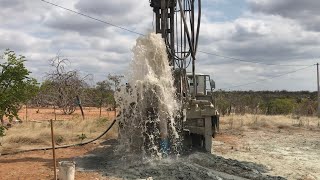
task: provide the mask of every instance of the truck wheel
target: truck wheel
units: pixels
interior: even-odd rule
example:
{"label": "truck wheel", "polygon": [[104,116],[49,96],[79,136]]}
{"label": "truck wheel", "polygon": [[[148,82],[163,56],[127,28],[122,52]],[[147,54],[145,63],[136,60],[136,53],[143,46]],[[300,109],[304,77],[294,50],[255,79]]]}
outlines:
{"label": "truck wheel", "polygon": [[219,133],[219,117],[220,116],[216,115],[211,117],[212,119],[212,137],[214,138],[216,135],[218,131]]}
{"label": "truck wheel", "polygon": [[217,126],[213,125],[212,130],[212,138],[215,138],[216,134],[216,127]]}

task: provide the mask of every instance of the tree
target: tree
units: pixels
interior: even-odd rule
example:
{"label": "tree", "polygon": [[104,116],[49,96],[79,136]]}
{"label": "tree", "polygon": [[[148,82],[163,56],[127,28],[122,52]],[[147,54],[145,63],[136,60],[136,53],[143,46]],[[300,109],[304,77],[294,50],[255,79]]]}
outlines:
{"label": "tree", "polygon": [[113,82],[111,84],[116,92],[117,88],[118,89],[122,79],[124,76],[122,75],[116,75],[108,74],[108,77],[109,81]]}
{"label": "tree", "polygon": [[228,102],[228,100],[225,94],[224,95],[221,91],[217,91],[219,92],[216,92],[215,101],[217,107],[215,108],[217,108],[219,112],[222,116],[227,115],[230,113],[230,109],[229,111],[231,104],[229,100]]}
{"label": "tree", "polygon": [[100,118],[101,116],[101,109],[104,104],[108,104],[112,103],[114,98],[113,97],[113,90],[112,92],[111,87],[112,83],[110,81],[106,80],[100,82],[98,82],[96,87],[95,89],[96,93],[95,94],[96,102],[98,102],[98,105],[100,109]]}
{"label": "tree", "polygon": [[[114,93],[118,90],[119,90],[119,88],[121,81],[124,76],[122,75],[113,75],[109,74],[108,77],[109,81],[113,82],[112,83],[112,85],[114,89]],[[113,107],[115,111],[116,108],[116,103],[114,98],[114,94],[113,94],[112,101],[114,105]]]}
{"label": "tree", "polygon": [[75,110],[77,105],[80,105],[80,100],[78,103],[79,98],[83,92],[84,89],[88,86],[85,80],[88,76],[80,77],[79,72],[74,70],[68,71],[65,68],[67,61],[69,60],[57,56],[51,61],[51,65],[54,67],[54,71],[49,74],[46,80],[48,84],[46,85],[49,89],[46,91],[51,93],[46,95],[51,97],[51,104],[56,105],[62,109],[64,114],[72,114]]}
{"label": "tree", "polygon": [[53,83],[47,80],[46,80],[42,82],[39,88],[39,90],[37,94],[32,100],[31,104],[36,107],[47,107],[54,104],[56,98],[54,95],[54,90]]}
{"label": "tree", "polygon": [[19,120],[18,114],[19,108],[20,110],[22,104],[26,102],[36,95],[38,89],[37,85],[37,81],[29,76],[31,72],[28,71],[24,65],[25,60],[26,61],[25,57],[20,55],[17,57],[14,51],[6,50],[1,58],[0,65],[0,119],[2,124],[4,124],[4,117],[8,117],[11,122],[15,116]]}
{"label": "tree", "polygon": [[268,105],[268,114],[274,115],[278,115],[280,114],[284,115],[292,113],[294,109],[296,104],[293,99],[290,99],[286,98],[282,99],[278,98],[271,101]]}

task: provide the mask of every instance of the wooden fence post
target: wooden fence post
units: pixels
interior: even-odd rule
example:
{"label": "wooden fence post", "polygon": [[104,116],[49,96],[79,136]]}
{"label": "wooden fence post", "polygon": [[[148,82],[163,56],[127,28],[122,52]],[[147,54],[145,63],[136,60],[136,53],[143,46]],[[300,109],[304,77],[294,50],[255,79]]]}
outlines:
{"label": "wooden fence post", "polygon": [[53,157],[54,173],[54,180],[57,180],[56,163],[55,148],[55,141],[54,134],[53,125],[53,121],[54,120],[50,119],[51,129],[51,133],[52,145]]}

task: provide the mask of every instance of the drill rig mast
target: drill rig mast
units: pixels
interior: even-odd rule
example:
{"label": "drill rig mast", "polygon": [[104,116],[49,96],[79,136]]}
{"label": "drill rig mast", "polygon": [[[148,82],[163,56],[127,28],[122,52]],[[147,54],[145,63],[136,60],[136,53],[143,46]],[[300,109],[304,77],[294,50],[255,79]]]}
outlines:
{"label": "drill rig mast", "polygon": [[[167,46],[167,50],[169,57],[170,64],[173,68],[181,77],[178,79],[180,86],[177,87],[179,94],[186,94],[187,87],[186,78],[186,70],[188,66],[192,63],[192,74],[195,75],[195,60],[196,52],[198,41],[200,28],[201,12],[201,0],[198,0],[198,4],[195,3],[195,0],[150,0],[151,5],[155,14],[156,33],[160,33],[164,39]],[[197,12],[195,8],[196,4],[198,8]],[[195,17],[197,14],[197,21],[195,21]]]}
{"label": "drill rig mast", "polygon": [[[182,105],[183,118],[178,120],[178,124],[182,124],[182,128],[184,133],[184,146],[200,147],[211,153],[212,137],[219,128],[219,118],[214,106],[213,107],[214,102],[212,90],[215,88],[215,84],[213,80],[211,80],[209,75],[196,74],[195,69],[196,55],[200,30],[201,12],[201,0],[150,0],[150,5],[153,9],[155,16],[155,32],[161,34],[165,42],[169,59],[169,63],[172,67],[178,97]],[[187,73],[187,69],[191,69],[191,73]]]}

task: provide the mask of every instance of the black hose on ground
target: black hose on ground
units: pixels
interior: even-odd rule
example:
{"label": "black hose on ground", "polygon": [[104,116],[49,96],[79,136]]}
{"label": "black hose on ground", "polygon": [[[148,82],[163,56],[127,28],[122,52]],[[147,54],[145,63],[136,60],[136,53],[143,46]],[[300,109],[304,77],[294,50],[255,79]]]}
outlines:
{"label": "black hose on ground", "polygon": [[[60,149],[72,147],[81,146],[91,143],[96,141],[105,135],[113,126],[116,122],[116,118],[110,125],[102,134],[95,138],[91,140],[81,143],[74,144],[70,145],[58,146],[54,148],[56,149]],[[4,156],[17,154],[22,153],[36,151],[46,150],[50,150],[53,148],[51,147],[47,147],[45,148],[40,148],[25,150],[15,152],[7,153],[0,154],[0,156]]]}

